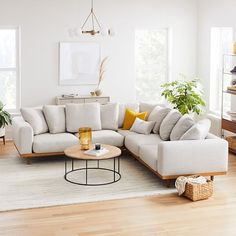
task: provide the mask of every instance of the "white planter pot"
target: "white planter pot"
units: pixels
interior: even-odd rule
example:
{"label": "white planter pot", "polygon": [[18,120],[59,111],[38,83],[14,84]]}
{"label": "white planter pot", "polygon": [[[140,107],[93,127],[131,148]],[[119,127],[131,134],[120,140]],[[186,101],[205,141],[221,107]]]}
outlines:
{"label": "white planter pot", "polygon": [[0,128],[0,137],[5,136],[5,128]]}

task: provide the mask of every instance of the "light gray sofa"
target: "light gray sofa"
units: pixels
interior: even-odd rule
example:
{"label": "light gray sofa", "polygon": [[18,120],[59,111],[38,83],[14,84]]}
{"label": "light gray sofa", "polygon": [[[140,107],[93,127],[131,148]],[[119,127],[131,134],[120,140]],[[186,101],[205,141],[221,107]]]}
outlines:
{"label": "light gray sofa", "polygon": [[[45,124],[40,124],[40,119],[33,123],[30,116],[25,115],[23,110],[22,112],[30,122],[26,122],[22,117],[15,117],[13,120],[13,137],[15,145],[21,157],[28,158],[34,156],[38,156],[61,155],[66,148],[79,143],[76,133],[79,127],[91,125],[94,130],[92,134],[93,143],[101,143],[113,145],[119,147],[124,147],[136,158],[162,179],[174,179],[181,175],[199,174],[209,176],[221,175],[227,173],[228,163],[228,143],[224,140],[217,137],[209,133],[205,139],[199,140],[191,140],[163,141],[158,133],[152,133],[148,135],[140,134],[126,130],[121,129],[124,120],[125,112],[127,107],[137,111],[148,111],[149,115],[156,105],[148,104],[121,104],[123,105],[113,104],[102,105],[99,109],[94,112],[90,112],[86,110],[88,105],[83,105],[84,113],[80,111],[75,112],[79,105],[71,104],[66,108],[62,108],[62,113],[56,115],[47,120],[47,125],[50,126],[49,132]],[[37,111],[41,115],[46,111],[37,107]],[[93,119],[100,119],[101,124],[98,122],[93,123]],[[62,121],[63,125],[59,128],[57,124]],[[100,105],[96,104],[96,109]],[[90,103],[91,107],[95,105]],[[57,133],[55,130],[61,130]],[[51,130],[55,131],[52,134]],[[39,132],[40,128],[42,133]]]}

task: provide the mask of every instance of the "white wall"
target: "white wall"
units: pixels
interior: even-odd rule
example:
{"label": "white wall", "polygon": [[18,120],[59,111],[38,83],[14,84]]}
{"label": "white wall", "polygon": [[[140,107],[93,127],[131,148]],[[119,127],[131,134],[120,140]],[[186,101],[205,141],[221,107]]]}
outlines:
{"label": "white wall", "polygon": [[[197,67],[198,75],[202,80],[205,90],[207,101],[209,101],[210,83],[210,35],[211,27],[233,27],[235,36],[236,30],[236,23],[235,19],[236,5],[236,0],[198,0],[198,45],[197,49],[198,53]],[[236,37],[234,37],[235,42],[236,41]]]}
{"label": "white wall", "polygon": [[177,79],[179,73],[183,73],[189,76],[194,76],[196,72],[197,17],[196,4],[195,0],[99,0],[95,0],[95,9],[98,16],[103,25],[107,27],[113,27],[118,34],[112,38],[90,37],[82,36],[78,38],[71,38],[68,33],[68,28],[80,27],[89,11],[91,1],[85,0],[4,0],[0,0],[0,25],[19,25],[21,29],[21,102],[22,106],[34,106],[44,104],[53,103],[55,96],[65,93],[74,93],[87,94],[95,87],[87,86],[58,86],[58,41],[90,41],[94,40],[100,42],[102,46],[102,52],[104,56],[108,55],[110,60],[106,77],[102,85],[104,93],[111,96],[112,100],[125,102],[135,100],[134,48],[134,29],[154,29],[160,27],[170,27],[172,30],[173,41],[172,48],[172,67],[171,69],[173,78]]}
{"label": "white wall", "polygon": [[[210,82],[210,37],[211,27],[233,27],[234,35],[234,39],[236,42],[236,23],[235,19],[236,5],[236,0],[198,0],[198,41],[197,50],[198,54],[197,55],[198,60],[197,61],[197,67],[198,75],[202,80],[203,85],[205,89],[205,93],[208,106],[209,110]],[[209,115],[208,118],[210,118],[212,122],[211,132],[217,135],[221,136],[221,122],[220,118],[213,115]]]}

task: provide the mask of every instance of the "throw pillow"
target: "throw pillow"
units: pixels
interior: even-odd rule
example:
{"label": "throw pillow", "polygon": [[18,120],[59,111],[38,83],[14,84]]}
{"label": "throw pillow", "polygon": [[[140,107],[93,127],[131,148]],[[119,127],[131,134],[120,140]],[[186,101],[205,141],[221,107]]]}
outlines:
{"label": "throw pillow", "polygon": [[170,140],[170,135],[172,130],[178,121],[181,117],[182,116],[180,112],[174,109],[172,109],[163,120],[160,127],[160,135],[161,139],[166,141],[169,140]]}
{"label": "throw pillow", "polygon": [[154,127],[153,129],[153,133],[159,133],[160,126],[163,120],[166,116],[171,110],[171,108],[156,106],[150,114],[148,118],[148,121],[154,121],[156,122]]}
{"label": "throw pillow", "polygon": [[130,130],[131,131],[138,133],[147,135],[150,134],[155,124],[155,122],[153,121],[146,121],[139,119],[141,118],[136,118]]}
{"label": "throw pillow", "polygon": [[198,122],[194,125],[184,134],[183,135],[180,139],[181,140],[198,140],[205,139],[208,134],[209,130],[210,130],[211,122],[209,119],[204,119]]}
{"label": "throw pillow", "polygon": [[145,120],[147,116],[147,112],[137,113],[129,109],[126,109],[125,117],[124,122],[123,129],[125,130],[129,130],[132,126],[134,122],[137,117],[143,120]]}
{"label": "throw pillow", "polygon": [[139,112],[139,104],[137,103],[131,103],[129,104],[119,104],[119,113],[118,124],[119,128],[123,127],[125,115],[126,109],[130,109],[136,112]]}
{"label": "throw pillow", "polygon": [[194,125],[194,120],[188,115],[186,114],[182,116],[174,127],[170,135],[170,139],[171,141],[178,140],[182,137],[182,135]]}
{"label": "throw pillow", "polygon": [[91,130],[101,130],[101,121],[100,108],[100,104],[96,103],[87,103],[83,104],[67,104],[66,107],[66,128],[68,132],[72,132],[73,133],[78,132],[78,129],[82,127],[89,127],[93,129]]}
{"label": "throw pillow", "polygon": [[109,104],[101,105],[101,123],[102,129],[115,130],[115,132],[118,128],[118,116],[119,108],[117,103],[107,103]]}
{"label": "throw pillow", "polygon": [[43,107],[43,111],[49,128],[50,133],[54,134],[59,133],[63,133],[66,131],[65,116],[65,107],[61,106],[53,105],[47,105]]}
{"label": "throw pillow", "polygon": [[34,136],[35,135],[46,133],[48,132],[48,127],[43,113],[42,109],[38,108],[21,108],[21,113],[25,121],[29,123],[31,126],[34,132]]}

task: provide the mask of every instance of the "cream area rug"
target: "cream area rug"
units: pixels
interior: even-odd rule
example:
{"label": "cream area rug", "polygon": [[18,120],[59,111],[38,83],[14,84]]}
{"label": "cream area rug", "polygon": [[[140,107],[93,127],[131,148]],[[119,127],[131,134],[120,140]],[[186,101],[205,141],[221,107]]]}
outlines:
{"label": "cream area rug", "polygon": [[[73,204],[98,201],[155,195],[171,193],[176,191],[173,187],[167,188],[163,180],[162,181],[136,160],[125,153],[121,158],[121,173],[122,177],[120,181],[109,185],[101,186],[91,186],[93,187],[75,185],[64,180],[64,157],[48,157],[34,158],[31,165],[27,165],[21,158],[14,157],[5,159],[0,159],[0,211],[4,211],[61,205]],[[101,182],[112,178],[113,173],[107,173],[95,171],[91,171],[88,175],[88,181]],[[70,178],[77,181],[84,180],[84,173],[79,174],[76,172],[71,174]],[[101,167],[113,167],[113,162],[108,160],[99,162]],[[77,161],[76,166],[82,167],[86,164],[82,161]],[[92,161],[89,166],[96,165]]]}

